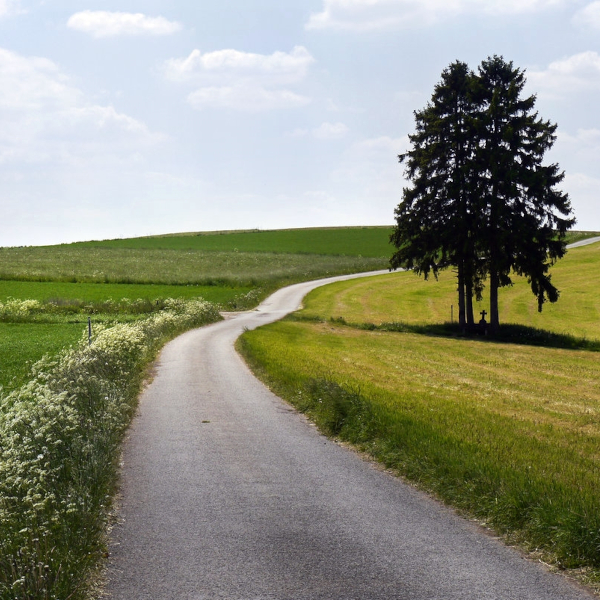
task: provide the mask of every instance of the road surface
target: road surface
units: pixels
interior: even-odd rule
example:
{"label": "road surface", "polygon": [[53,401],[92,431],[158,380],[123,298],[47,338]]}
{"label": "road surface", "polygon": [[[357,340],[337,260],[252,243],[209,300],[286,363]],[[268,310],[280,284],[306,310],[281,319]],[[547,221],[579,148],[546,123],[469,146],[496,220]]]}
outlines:
{"label": "road surface", "polygon": [[474,524],[458,517],[449,509],[320,435],[315,428],[254,378],[232,346],[242,330],[271,322],[298,308],[305,293],[325,281],[294,286],[278,291],[254,311],[184,334],[166,346],[158,359],[154,381],[144,392],[124,450],[120,522],[113,530],[106,596],[116,600],[582,600],[592,596],[507,547]]}
{"label": "road surface", "polygon": [[594,237],[586,239],[573,243],[567,246],[567,248],[575,248],[592,244],[600,241],[600,237]]}

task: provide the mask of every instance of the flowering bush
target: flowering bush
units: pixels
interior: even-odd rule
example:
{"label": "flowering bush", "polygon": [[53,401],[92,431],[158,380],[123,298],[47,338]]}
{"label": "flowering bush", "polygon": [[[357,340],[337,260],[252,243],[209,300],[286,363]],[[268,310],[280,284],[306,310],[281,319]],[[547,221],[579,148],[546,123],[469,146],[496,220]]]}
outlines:
{"label": "flowering bush", "polygon": [[103,550],[102,539],[116,478],[120,441],[134,411],[144,367],[166,340],[189,328],[216,321],[220,318],[215,306],[203,301],[168,301],[166,309],[143,320],[108,328],[96,327],[93,343],[88,345],[86,336],[77,348],[66,350],[59,358],[42,360],[35,365],[32,380],[21,388],[0,399],[0,599],[5,600],[54,599],[75,598],[82,595],[91,570],[97,564]]}
{"label": "flowering bush", "polygon": [[37,300],[8,298],[5,302],[0,302],[0,321],[9,322],[16,322],[45,321],[44,317],[62,315],[84,314],[88,315],[101,314],[121,314],[142,315],[164,311],[165,309],[172,310],[172,304],[190,304],[189,300],[175,299],[166,299],[158,298],[153,300],[140,298],[133,300],[126,298],[122,298],[117,301],[110,299],[86,302],[79,300],[56,298],[41,302]]}
{"label": "flowering bush", "polygon": [[246,293],[236,295],[229,303],[229,307],[235,310],[246,310],[257,305],[265,293],[263,289],[259,287],[260,288],[255,288]]}
{"label": "flowering bush", "polygon": [[28,299],[24,300],[9,298],[4,302],[0,302],[0,318],[3,320],[14,320],[18,321],[39,313],[44,312],[44,305],[36,300]]}

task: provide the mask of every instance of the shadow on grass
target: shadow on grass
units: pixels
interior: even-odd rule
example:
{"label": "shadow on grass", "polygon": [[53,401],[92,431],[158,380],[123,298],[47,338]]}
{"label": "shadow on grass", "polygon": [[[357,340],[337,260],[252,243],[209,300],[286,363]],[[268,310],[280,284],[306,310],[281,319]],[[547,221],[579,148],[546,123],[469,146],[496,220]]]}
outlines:
{"label": "shadow on grass", "polygon": [[[435,337],[471,339],[486,342],[497,342],[575,350],[600,351],[600,340],[589,339],[566,334],[561,334],[517,324],[507,324],[501,325],[498,331],[493,333],[476,326],[468,330],[455,323],[421,324],[410,324],[402,322],[393,322],[376,325],[372,323],[356,323],[348,322],[342,317],[332,317],[327,321],[361,330],[420,334]],[[326,322],[319,317],[305,317],[301,315],[291,315],[287,318],[299,321]]]}

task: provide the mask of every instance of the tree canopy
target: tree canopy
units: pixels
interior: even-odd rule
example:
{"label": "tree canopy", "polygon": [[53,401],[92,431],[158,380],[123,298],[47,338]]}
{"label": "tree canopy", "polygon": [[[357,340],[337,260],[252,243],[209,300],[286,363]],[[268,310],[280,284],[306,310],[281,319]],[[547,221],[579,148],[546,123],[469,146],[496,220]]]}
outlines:
{"label": "tree canopy", "polygon": [[540,119],[535,109],[535,96],[523,97],[525,73],[500,57],[495,56],[483,61],[475,74],[465,63],[456,61],[445,69],[426,108],[415,112],[415,133],[409,136],[412,147],[398,158],[406,165],[406,175],[412,185],[404,189],[402,201],[395,210],[396,225],[390,239],[397,249],[390,262],[392,268],[407,267],[426,277],[450,266],[457,271],[459,322],[463,325],[474,324],[472,298],[481,299],[484,282],[489,281],[491,328],[498,327],[498,288],[512,284],[511,274],[515,272],[527,278],[541,310],[545,301],[555,302],[559,295],[548,272],[551,265],[566,252],[565,233],[575,224],[568,196],[555,188],[564,177],[557,164],[543,165],[543,157],[555,141],[556,125]]}

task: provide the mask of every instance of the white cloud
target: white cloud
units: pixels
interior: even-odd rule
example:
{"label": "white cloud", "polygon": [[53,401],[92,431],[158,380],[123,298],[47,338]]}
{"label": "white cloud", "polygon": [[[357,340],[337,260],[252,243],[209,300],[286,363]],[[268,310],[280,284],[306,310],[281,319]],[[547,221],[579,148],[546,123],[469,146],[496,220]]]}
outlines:
{"label": "white cloud", "polygon": [[197,48],[188,57],[181,59],[173,59],[166,61],[164,68],[167,78],[176,81],[188,81],[204,83],[213,81],[236,80],[243,78],[259,79],[263,83],[274,83],[280,85],[298,82],[306,76],[308,70],[314,59],[304,47],[298,45],[289,53],[278,51],[270,55],[243,52],[232,49],[226,49],[202,54]]}
{"label": "white cloud", "polygon": [[323,8],[322,12],[312,14],[306,26],[307,29],[329,29],[363,31],[381,29],[402,28],[414,26],[425,26],[442,21],[447,18],[463,14],[485,14],[489,15],[508,14],[517,14],[542,10],[567,3],[571,0],[323,0]]}
{"label": "white cloud", "polygon": [[307,105],[311,100],[288,90],[270,90],[257,85],[243,84],[219,87],[203,87],[190,94],[187,99],[191,106],[199,110],[207,108],[223,108],[251,112],[277,109],[296,108]]}
{"label": "white cloud", "polygon": [[24,57],[8,50],[0,49],[0,85],[3,92],[0,96],[0,109],[36,110],[60,107],[74,106],[81,101],[81,93],[69,85],[66,77],[52,61],[38,57]]}
{"label": "white cloud", "polygon": [[163,17],[149,17],[140,13],[134,13],[99,11],[86,10],[72,15],[67,22],[68,27],[91,35],[96,38],[101,38],[125,35],[153,35],[158,36],[174,34],[182,29],[181,23],[169,21]]}
{"label": "white cloud", "polygon": [[24,11],[20,10],[20,0],[0,0],[0,18],[13,15],[13,14],[17,14]]}
{"label": "white cloud", "polygon": [[593,128],[591,129],[579,129],[575,135],[573,135],[559,131],[558,134],[558,144],[569,147],[570,151],[578,149],[581,151],[593,153],[597,157],[600,150],[600,130]]}
{"label": "white cloud", "polygon": [[367,139],[354,143],[349,149],[350,155],[360,160],[368,158],[377,160],[382,157],[390,157],[397,163],[397,156],[405,151],[409,146],[408,136],[400,138],[392,138],[388,136],[379,136],[381,137]]}
{"label": "white cloud", "polygon": [[572,20],[575,25],[583,28],[596,29],[596,30],[600,29],[600,1],[596,0],[582,9],[576,12]]}
{"label": "white cloud", "polygon": [[595,128],[587,129],[579,129],[573,134],[568,133],[559,128],[557,132],[557,140],[549,156],[550,162],[556,162],[565,170],[567,174],[571,172],[597,173],[598,156],[600,155],[600,130]]}
{"label": "white cloud", "polygon": [[295,137],[299,138],[311,136],[320,140],[334,140],[343,138],[348,133],[349,129],[345,124],[340,122],[334,123],[324,122],[318,127],[311,129],[313,130],[299,128],[290,133],[291,137]]}
{"label": "white cloud", "polygon": [[339,139],[345,136],[349,130],[347,126],[341,122],[335,123],[331,123],[325,122],[320,126],[313,130],[313,134],[317,139],[326,140]]}
{"label": "white cloud", "polygon": [[[345,152],[343,158],[343,166],[333,172],[331,177],[334,182],[362,192],[363,197],[388,198],[397,204],[398,200],[392,200],[400,197],[404,183],[403,176],[403,167],[399,164],[398,155],[405,151],[409,146],[408,136],[400,138],[392,138],[388,136],[382,136],[375,138],[370,138],[353,143]],[[393,210],[394,203],[389,211]]]}
{"label": "white cloud", "polygon": [[586,51],[551,63],[546,69],[541,71],[527,70],[527,77],[528,83],[534,90],[551,97],[558,97],[566,95],[572,95],[585,90],[596,89],[600,87],[600,55],[593,51]]}
{"label": "white cloud", "polygon": [[149,132],[144,124],[129,116],[118,112],[114,107],[97,105],[86,99],[84,94],[76,88],[56,64],[49,60],[37,57],[25,57],[4,49],[0,49],[0,88],[6,91],[0,97],[0,164],[10,162],[15,164],[80,162],[82,157],[101,156],[122,160],[124,155],[133,153],[137,147],[157,142],[161,137]]}
{"label": "white cloud", "polygon": [[178,82],[202,86],[187,96],[188,104],[197,109],[212,108],[222,108],[255,112],[265,110],[302,107],[309,103],[311,99],[287,88],[301,83],[305,78],[314,59],[304,47],[297,46],[289,53],[278,51],[268,55],[244,52],[232,49],[219,50],[202,54],[199,50],[195,50],[186,58],[168,60],[163,65],[163,71],[167,79]]}

